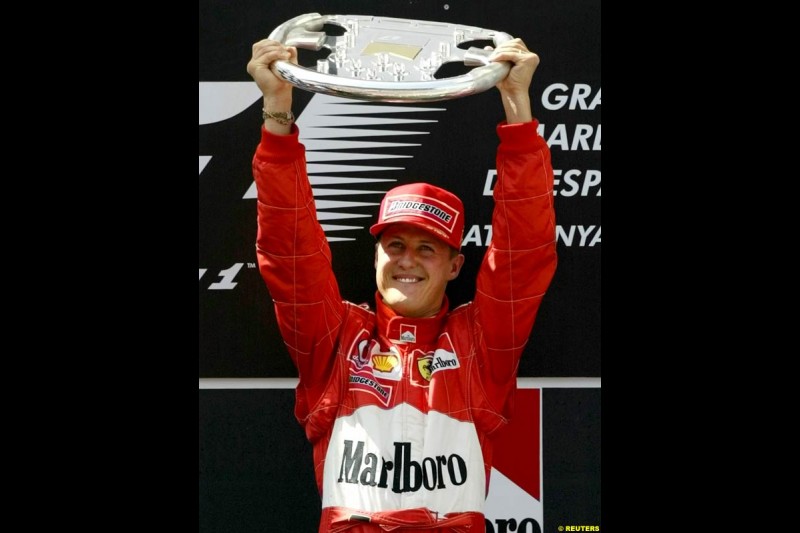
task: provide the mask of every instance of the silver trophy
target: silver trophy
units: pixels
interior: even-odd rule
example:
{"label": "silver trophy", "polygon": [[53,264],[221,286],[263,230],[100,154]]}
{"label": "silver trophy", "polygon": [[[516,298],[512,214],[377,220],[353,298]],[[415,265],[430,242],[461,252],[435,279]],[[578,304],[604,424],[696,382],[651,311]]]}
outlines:
{"label": "silver trophy", "polygon": [[[492,41],[495,47],[513,38],[506,33],[471,26],[397,18],[354,15],[324,15],[309,13],[291,19],[274,29],[268,37],[285,45],[316,51],[326,48],[331,52],[311,69],[279,59],[273,65],[273,71],[284,80],[301,89],[336,96],[364,100],[395,103],[448,100],[476,94],[488,90],[507,76],[511,66],[510,62],[489,62],[492,51],[476,47],[463,48],[473,41]],[[436,74],[444,64],[460,62],[472,69],[460,76],[437,79]],[[339,35],[328,35],[324,30],[325,25],[340,27]]]}

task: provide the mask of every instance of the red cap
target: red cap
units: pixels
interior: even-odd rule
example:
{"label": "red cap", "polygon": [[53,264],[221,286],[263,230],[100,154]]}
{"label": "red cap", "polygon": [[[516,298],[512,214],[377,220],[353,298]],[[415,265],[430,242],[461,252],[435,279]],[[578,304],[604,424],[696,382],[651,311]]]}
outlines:
{"label": "red cap", "polygon": [[451,192],[427,183],[413,183],[396,187],[387,192],[381,203],[377,223],[371,226],[370,233],[376,237],[389,225],[395,223],[406,223],[414,225],[429,232],[455,249],[460,250],[464,227],[464,210],[462,201]]}

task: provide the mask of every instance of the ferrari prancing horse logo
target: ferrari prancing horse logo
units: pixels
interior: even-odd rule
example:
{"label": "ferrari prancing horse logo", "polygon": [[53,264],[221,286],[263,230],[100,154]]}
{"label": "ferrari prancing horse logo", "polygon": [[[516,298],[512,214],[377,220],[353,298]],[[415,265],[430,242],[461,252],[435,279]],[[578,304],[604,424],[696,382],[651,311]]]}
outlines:
{"label": "ferrari prancing horse logo", "polygon": [[432,374],[431,364],[433,359],[432,355],[427,355],[417,360],[417,364],[419,371],[421,375],[426,381],[430,381]]}
{"label": "ferrari prancing horse logo", "polygon": [[429,382],[436,371],[455,369],[460,367],[460,363],[448,333],[444,333],[440,337],[438,342],[439,346],[434,352],[423,355],[417,359],[417,367],[422,378]]}

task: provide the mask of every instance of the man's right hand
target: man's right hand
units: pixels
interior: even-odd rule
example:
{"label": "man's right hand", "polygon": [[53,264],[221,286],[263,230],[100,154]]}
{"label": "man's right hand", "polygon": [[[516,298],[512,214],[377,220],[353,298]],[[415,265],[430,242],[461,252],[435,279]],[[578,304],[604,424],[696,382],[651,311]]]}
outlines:
{"label": "man's right hand", "polygon": [[[296,47],[286,46],[276,40],[264,39],[252,45],[252,56],[247,65],[247,70],[260,89],[263,95],[263,107],[265,111],[284,113],[291,111],[292,103],[292,92],[293,86],[274,73],[270,68],[273,62],[279,60],[287,60],[296,65],[298,56]],[[267,119],[264,126],[274,134],[287,134],[291,130],[289,125],[278,123],[271,119]]]}
{"label": "man's right hand", "polygon": [[273,62],[279,60],[287,60],[297,65],[297,47],[288,47],[277,41],[264,39],[252,45],[252,56],[247,65],[247,71],[258,85],[265,97],[274,96],[284,96],[286,92],[291,92],[292,86],[274,73],[270,67]]}

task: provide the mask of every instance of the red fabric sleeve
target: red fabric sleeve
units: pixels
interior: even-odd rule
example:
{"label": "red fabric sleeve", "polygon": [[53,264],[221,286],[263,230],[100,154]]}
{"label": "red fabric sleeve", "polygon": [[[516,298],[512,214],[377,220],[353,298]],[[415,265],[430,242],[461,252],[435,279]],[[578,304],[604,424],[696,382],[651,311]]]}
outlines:
{"label": "red fabric sleeve", "polygon": [[285,136],[273,135],[262,127],[261,141],[256,150],[252,165],[257,191],[257,232],[256,251],[260,272],[272,297],[281,335],[299,374],[295,414],[302,423],[321,395],[331,373],[335,352],[335,344],[344,314],[344,306],[331,263],[331,252],[323,230],[317,219],[314,197],[306,172],[305,147],[298,141],[299,131],[294,124],[291,133]]}
{"label": "red fabric sleeve", "polygon": [[482,375],[490,401],[505,416],[510,415],[510,396],[515,387],[518,363],[532,330],[541,301],[554,275],[557,263],[556,246],[556,227],[553,197],[553,174],[549,147],[537,131],[538,122],[534,120],[527,123],[509,125],[502,122],[496,129],[501,142],[496,153],[497,179],[493,194],[495,205],[492,218],[492,240],[483,259],[477,278],[475,302],[476,318],[489,359],[482,362]]}

